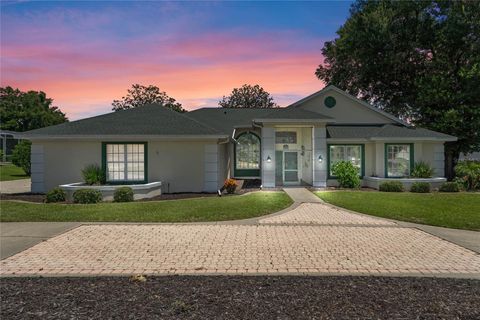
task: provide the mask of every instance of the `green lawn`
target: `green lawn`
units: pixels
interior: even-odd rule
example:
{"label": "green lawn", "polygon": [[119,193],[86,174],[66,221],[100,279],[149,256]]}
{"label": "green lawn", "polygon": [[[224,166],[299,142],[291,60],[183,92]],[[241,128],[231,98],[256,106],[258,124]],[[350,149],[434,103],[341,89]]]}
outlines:
{"label": "green lawn", "polygon": [[45,204],[25,203],[10,201],[1,201],[0,221],[5,222],[34,221],[80,221],[84,222],[93,221],[128,222],[189,222],[212,221],[243,219],[255,217],[275,212],[290,206],[294,202],[283,192],[259,192],[240,196],[214,197],[179,200],[121,203],[106,203],[82,205],[78,204]]}
{"label": "green lawn", "polygon": [[441,193],[419,194],[406,192],[400,193],[393,193],[366,191],[336,191],[330,192],[316,192],[317,196],[325,201],[334,205],[355,211],[371,215],[404,221],[430,225],[461,229],[476,230],[480,230],[480,194],[470,193]]}
{"label": "green lawn", "polygon": [[29,178],[22,169],[14,165],[10,164],[5,164],[7,165],[0,165],[0,181],[6,181],[22,179],[27,179]]}

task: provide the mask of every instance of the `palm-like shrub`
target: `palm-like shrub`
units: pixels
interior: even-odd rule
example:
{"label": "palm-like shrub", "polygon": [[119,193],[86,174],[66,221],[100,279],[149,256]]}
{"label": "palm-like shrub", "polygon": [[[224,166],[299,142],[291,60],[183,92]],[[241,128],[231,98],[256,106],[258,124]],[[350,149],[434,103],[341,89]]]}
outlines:
{"label": "palm-like shrub", "polygon": [[411,173],[411,177],[416,178],[431,178],[434,173],[434,169],[426,162],[420,161],[415,163],[414,167]]}
{"label": "palm-like shrub", "polygon": [[358,170],[351,162],[347,161],[339,161],[333,165],[332,170],[333,175],[334,175],[339,183],[339,186],[343,188],[360,188],[360,179]]}
{"label": "palm-like shrub", "polygon": [[456,165],[455,170],[456,175],[462,180],[464,185],[465,189],[469,190],[473,190],[480,189],[480,161],[464,160],[466,161],[461,161]]}
{"label": "palm-like shrub", "polygon": [[104,183],[105,181],[105,176],[103,170],[96,164],[90,164],[85,167],[82,171],[82,175],[84,179],[84,182],[88,185],[99,185]]}

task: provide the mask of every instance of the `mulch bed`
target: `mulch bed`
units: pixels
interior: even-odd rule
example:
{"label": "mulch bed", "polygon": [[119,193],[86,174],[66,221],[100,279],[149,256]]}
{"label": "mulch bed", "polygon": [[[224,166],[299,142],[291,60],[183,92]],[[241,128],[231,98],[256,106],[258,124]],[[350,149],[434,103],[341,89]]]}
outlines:
{"label": "mulch bed", "polygon": [[31,202],[42,203],[44,200],[45,195],[41,194],[26,193],[6,194],[0,193],[0,200],[18,200]]}
{"label": "mulch bed", "polygon": [[180,276],[150,277],[143,283],[124,277],[73,278],[0,278],[1,319],[7,319],[207,319],[395,319],[480,319],[480,280],[419,278],[353,277],[300,277]]}

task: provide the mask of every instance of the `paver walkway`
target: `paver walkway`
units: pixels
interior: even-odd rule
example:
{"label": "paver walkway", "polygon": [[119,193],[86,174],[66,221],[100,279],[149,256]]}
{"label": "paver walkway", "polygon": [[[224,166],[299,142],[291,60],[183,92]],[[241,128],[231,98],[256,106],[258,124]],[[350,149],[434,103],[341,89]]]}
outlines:
{"label": "paver walkway", "polygon": [[0,184],[0,192],[3,193],[8,194],[21,193],[25,193],[30,192],[31,188],[31,179],[18,179],[20,180],[5,181],[1,181]]}
{"label": "paver walkway", "polygon": [[322,203],[323,201],[305,188],[303,187],[287,187],[282,189],[291,197],[294,202],[303,203],[307,202],[308,203]]}

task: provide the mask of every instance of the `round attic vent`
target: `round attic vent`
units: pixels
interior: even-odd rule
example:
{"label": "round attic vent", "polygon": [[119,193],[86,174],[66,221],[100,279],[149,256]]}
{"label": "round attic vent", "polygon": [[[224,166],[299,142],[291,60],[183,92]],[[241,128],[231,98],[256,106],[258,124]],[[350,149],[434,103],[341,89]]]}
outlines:
{"label": "round attic vent", "polygon": [[324,102],[325,106],[329,108],[333,108],[336,104],[336,99],[334,97],[330,96],[329,96],[325,98]]}

